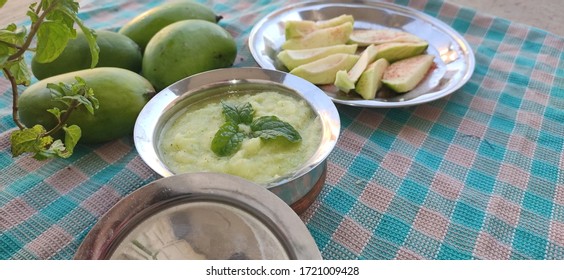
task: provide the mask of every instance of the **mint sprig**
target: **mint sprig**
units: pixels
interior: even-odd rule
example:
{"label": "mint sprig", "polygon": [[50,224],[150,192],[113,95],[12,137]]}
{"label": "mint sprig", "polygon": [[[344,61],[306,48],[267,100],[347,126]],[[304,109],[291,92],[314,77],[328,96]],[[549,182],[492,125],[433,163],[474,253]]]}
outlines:
{"label": "mint sprig", "polygon": [[301,141],[301,137],[299,133],[288,123],[281,120],[275,116],[263,116],[253,121],[251,125],[251,129],[253,137],[259,137],[263,139],[273,139],[278,137],[282,137],[286,138],[289,142],[295,143]]}
{"label": "mint sprig", "polygon": [[[24,128],[13,132],[10,138],[13,156],[18,156],[24,153],[32,153],[34,158],[39,160],[43,160],[56,157],[63,158],[67,158],[71,156],[82,134],[80,127],[76,125],[72,125],[68,126],[66,123],[73,110],[80,106],[84,106],[92,115],[99,106],[99,101],[94,97],[93,89],[87,86],[84,80],[79,77],[75,77],[76,82],[70,84],[64,83],[54,84],[50,83],[46,86],[51,90],[52,99],[63,103],[64,110],[57,107],[46,110],[55,117],[57,121],[57,125],[48,131],[41,125],[36,125],[31,128]],[[61,129],[64,131],[64,140],[58,139],[55,140],[51,135]]]}
{"label": "mint sprig", "polygon": [[[48,85],[54,101],[59,101],[65,105],[61,108],[53,108],[46,110],[56,118],[57,122],[54,128],[48,130],[39,124],[27,128],[19,118],[18,111],[19,85],[30,86],[32,75],[24,57],[27,51],[35,51],[35,59],[39,62],[45,63],[55,60],[66,47],[69,40],[76,38],[77,26],[86,36],[92,60],[91,67],[97,66],[99,58],[99,48],[96,42],[96,34],[94,30],[87,27],[78,16],[79,4],[76,0],[39,0],[30,5],[26,14],[32,22],[29,28],[12,24],[0,29],[0,70],[11,83],[13,103],[12,110],[13,121],[19,129],[11,134],[11,150],[14,157],[26,153],[32,153],[36,159],[44,159],[56,157],[66,158],[71,155],[81,135],[81,129],[75,125],[68,126],[66,123],[70,115],[77,107],[84,106],[92,115],[98,107],[98,102],[93,92],[81,78],[76,78],[77,82],[70,84],[61,83]],[[59,130],[64,130],[64,139],[53,139]],[[0,8],[4,7],[6,0],[0,0]]]}
{"label": "mint sprig", "polygon": [[[255,112],[250,103],[246,103],[240,106],[230,105],[222,101],[223,112],[226,121],[215,134],[211,144],[211,148],[214,153],[219,156],[229,156],[237,152],[246,138],[254,138],[259,137],[265,140],[275,139],[281,137],[293,143],[300,142],[302,139],[298,131],[290,124],[281,120],[275,116],[264,116],[253,120]],[[250,125],[250,132],[246,132],[239,125]]]}

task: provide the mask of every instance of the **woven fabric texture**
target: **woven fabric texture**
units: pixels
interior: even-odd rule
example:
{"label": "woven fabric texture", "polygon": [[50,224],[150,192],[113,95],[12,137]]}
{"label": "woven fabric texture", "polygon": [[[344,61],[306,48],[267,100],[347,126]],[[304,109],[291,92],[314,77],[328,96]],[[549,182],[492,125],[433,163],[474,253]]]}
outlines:
{"label": "woven fabric texture", "polygon": [[[476,68],[469,82],[451,95],[430,103],[406,108],[376,109],[337,105],[342,123],[341,135],[336,147],[328,159],[327,179],[319,197],[301,217],[314,237],[324,259],[564,259],[564,38],[532,27],[511,22],[437,0],[406,1],[396,0],[396,4],[408,6],[440,19],[464,36],[475,52]],[[79,145],[72,158],[38,162],[25,156],[11,158],[9,136],[15,127],[11,117],[11,92],[8,81],[2,77],[0,81],[0,241],[0,259],[71,259],[88,231],[108,209],[129,193],[158,178],[139,157],[130,136],[100,145]],[[242,1],[216,0],[204,2],[225,18],[219,23],[237,39],[239,51],[234,67],[257,66],[247,46],[248,33],[256,22],[269,13],[294,1]],[[80,17],[91,27],[115,30],[140,13],[165,1],[83,0]]]}

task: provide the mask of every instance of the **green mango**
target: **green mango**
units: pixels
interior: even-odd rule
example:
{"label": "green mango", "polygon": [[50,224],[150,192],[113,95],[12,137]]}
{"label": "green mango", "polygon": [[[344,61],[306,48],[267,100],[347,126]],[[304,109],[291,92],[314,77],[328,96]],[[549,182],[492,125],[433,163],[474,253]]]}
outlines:
{"label": "green mango", "polygon": [[145,12],[137,16],[123,26],[118,32],[130,38],[138,44],[143,51],[150,40],[158,31],[169,25],[178,21],[192,19],[200,19],[216,23],[222,18],[216,15],[211,9],[204,5],[193,1],[178,1],[160,5]]}
{"label": "green mango", "polygon": [[54,107],[65,108],[61,103],[52,100],[51,92],[47,87],[47,83],[74,83],[76,75],[85,80],[86,84],[94,90],[94,96],[99,100],[99,107],[92,116],[82,105],[73,111],[67,123],[79,125],[82,130],[82,137],[79,142],[86,143],[99,143],[119,138],[131,134],[137,117],[143,107],[156,92],[148,81],[138,74],[128,70],[119,68],[103,67],[76,71],[51,77],[33,84],[23,91],[18,102],[20,120],[29,127],[39,123],[49,130],[56,125],[56,118],[46,110]]}
{"label": "green mango", "polygon": [[217,24],[202,20],[184,20],[172,24],[164,28],[155,35],[148,44],[144,54],[142,66],[142,75],[148,79],[157,90],[162,90],[173,83],[191,75],[210,70],[233,66],[237,53],[237,47],[234,39],[227,31]]}
{"label": "green mango", "polygon": [[[97,37],[96,41],[100,49],[98,63],[95,67],[115,67],[127,69],[136,72],[141,72],[142,54],[140,48],[134,41],[127,37],[116,32],[105,30],[96,31]],[[90,68],[91,64],[91,59],[89,46],[86,37],[82,32],[78,32],[76,38],[69,41],[64,50],[57,59],[48,63],[41,63],[36,61],[35,57],[32,59],[31,68],[35,77],[40,80],[53,76],[66,73]]]}

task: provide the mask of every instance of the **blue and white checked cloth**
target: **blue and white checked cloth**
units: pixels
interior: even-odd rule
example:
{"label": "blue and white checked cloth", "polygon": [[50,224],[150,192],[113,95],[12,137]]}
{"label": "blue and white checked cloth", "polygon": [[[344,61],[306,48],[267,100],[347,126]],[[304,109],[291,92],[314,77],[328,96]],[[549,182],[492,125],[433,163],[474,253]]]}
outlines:
{"label": "blue and white checked cloth", "polygon": [[[409,6],[444,21],[467,39],[476,55],[476,69],[470,81],[452,95],[427,104],[407,108],[377,109],[337,106],[341,117],[342,131],[336,148],[329,158],[327,180],[319,197],[301,217],[308,227],[325,259],[564,259],[564,38],[538,29],[485,15],[438,0],[416,1],[396,0],[396,4]],[[158,177],[140,159],[129,137],[99,145],[80,145],[72,158],[38,162],[24,156],[12,159],[9,149],[9,135],[15,126],[11,118],[11,92],[7,80],[0,78],[0,209],[0,259],[71,259],[88,231],[106,211],[121,198]],[[242,1],[216,0],[207,2],[217,13],[225,16],[220,24],[235,36],[240,51],[234,67],[256,66],[247,46],[247,39],[252,26],[265,15],[294,1]],[[138,14],[164,1],[82,1],[81,16],[90,27],[116,29]]]}

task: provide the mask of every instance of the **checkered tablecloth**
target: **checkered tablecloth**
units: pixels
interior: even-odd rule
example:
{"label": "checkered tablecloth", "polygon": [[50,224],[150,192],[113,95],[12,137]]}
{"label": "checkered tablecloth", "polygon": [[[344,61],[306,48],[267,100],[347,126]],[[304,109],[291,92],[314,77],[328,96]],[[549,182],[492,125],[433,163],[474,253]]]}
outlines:
{"label": "checkered tablecloth", "polygon": [[[564,259],[564,38],[541,30],[484,14],[437,0],[406,1],[396,0],[396,4],[409,6],[444,21],[465,37],[475,52],[476,68],[471,80],[452,95],[430,103],[407,108],[381,109],[362,108],[337,105],[342,123],[341,137],[329,158],[327,180],[319,197],[301,217],[314,237],[324,259]],[[39,162],[24,156],[12,159],[9,149],[9,136],[14,127],[11,117],[11,94],[8,82],[0,76],[0,202],[0,259],[71,259],[88,231],[106,211],[126,195],[159,177],[140,160],[130,136],[100,145],[80,145],[72,158]],[[217,0],[206,2],[224,18],[220,24],[235,36],[240,50],[234,67],[257,66],[247,46],[247,39],[252,26],[265,15],[293,1],[242,1]],[[116,29],[141,12],[164,1],[82,0],[81,16],[90,27]]]}

